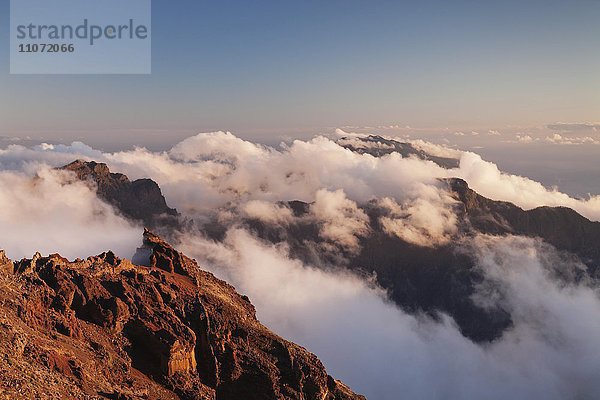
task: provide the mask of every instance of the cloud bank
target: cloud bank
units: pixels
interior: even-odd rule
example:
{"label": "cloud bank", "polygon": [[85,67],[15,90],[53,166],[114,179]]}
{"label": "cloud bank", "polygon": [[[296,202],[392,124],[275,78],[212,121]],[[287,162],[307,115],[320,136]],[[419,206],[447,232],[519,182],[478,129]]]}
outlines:
{"label": "cloud bank", "polygon": [[80,157],[108,163],[111,168],[127,174],[133,179],[149,177],[157,181],[171,203],[186,214],[200,214],[231,203],[241,204],[253,200],[271,201],[291,200],[314,201],[319,190],[324,189],[331,191],[342,189],[350,200],[361,203],[377,198],[389,197],[399,201],[419,198],[424,186],[438,186],[437,178],[458,177],[465,179],[474,190],[489,198],[512,202],[525,209],[541,206],[568,206],[592,220],[600,220],[600,195],[585,200],[577,199],[524,177],[504,173],[494,164],[471,152],[460,152],[421,142],[420,146],[425,147],[432,153],[451,155],[460,158],[460,168],[446,170],[429,161],[401,157],[395,153],[379,158],[354,153],[340,146],[334,141],[321,136],[307,141],[295,141],[278,149],[258,145],[238,138],[230,133],[216,132],[196,135],[183,141],[167,152],[154,153],[142,148],[117,153],[102,153],[80,143],[64,146],[26,148],[17,144],[0,151],[0,168],[5,169],[17,169],[30,162],[43,162],[56,167]]}
{"label": "cloud bank", "polygon": [[[324,271],[289,258],[285,247],[263,244],[243,230],[232,229],[222,244],[195,237],[183,237],[182,249],[218,275],[232,283],[242,292],[248,294],[257,308],[259,318],[278,333],[307,347],[323,360],[330,373],[346,382],[372,399],[397,399],[399,393],[410,399],[450,399],[473,398],[500,399],[566,399],[593,398],[600,390],[598,375],[600,357],[595,356],[600,340],[600,302],[595,291],[585,286],[567,286],[556,283],[549,270],[565,260],[535,240],[516,237],[501,238],[480,236],[465,244],[465,251],[473,252],[486,276],[503,295],[491,302],[484,284],[479,296],[487,301],[487,306],[502,306],[511,310],[516,324],[503,338],[489,345],[478,346],[463,337],[448,316],[441,323],[404,313],[386,300],[385,293],[365,281],[347,273]],[[561,268],[577,268],[577,265],[561,265]]]}

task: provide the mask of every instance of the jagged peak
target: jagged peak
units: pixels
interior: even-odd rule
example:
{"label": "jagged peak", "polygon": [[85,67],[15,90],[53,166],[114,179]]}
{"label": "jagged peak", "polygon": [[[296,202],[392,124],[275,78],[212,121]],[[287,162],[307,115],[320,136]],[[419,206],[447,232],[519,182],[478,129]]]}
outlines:
{"label": "jagged peak", "polygon": [[[80,159],[78,159],[60,168],[62,170],[66,170],[87,175],[92,174],[102,176],[106,176],[113,175],[110,170],[106,163],[101,163],[94,161],[87,161]],[[116,176],[121,177],[126,177],[122,174],[113,174]]]}
{"label": "jagged peak", "polygon": [[176,209],[168,207],[159,185],[151,179],[139,179],[132,181],[124,174],[111,172],[107,164],[94,161],[86,161],[79,159],[58,169],[73,172],[80,181],[93,182],[98,196],[118,209],[123,215],[134,220],[141,221],[145,224],[153,226],[158,225],[157,220],[163,225],[176,226],[179,222],[177,218],[179,214]]}

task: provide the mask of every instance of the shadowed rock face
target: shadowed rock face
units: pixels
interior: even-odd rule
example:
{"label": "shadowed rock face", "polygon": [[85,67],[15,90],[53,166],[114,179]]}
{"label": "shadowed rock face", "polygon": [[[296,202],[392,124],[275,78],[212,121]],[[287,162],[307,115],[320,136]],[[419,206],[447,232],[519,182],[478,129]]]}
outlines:
{"label": "shadowed rock face", "polygon": [[111,252],[73,262],[56,255],[11,262],[0,252],[0,338],[0,355],[5,363],[0,378],[0,385],[12,398],[95,398],[101,395],[105,398],[132,399],[330,399],[364,399],[328,375],[318,358],[303,348],[275,335],[257,321],[254,308],[247,298],[238,294],[233,287],[200,269],[196,263],[147,230],[144,234],[144,248],[151,251],[148,266],[140,266],[118,258]]}
{"label": "shadowed rock face", "polygon": [[[374,203],[360,206],[369,217],[371,230],[368,235],[360,238],[360,251],[355,254],[344,254],[343,265],[352,270],[370,275],[375,273],[378,283],[387,290],[391,299],[406,311],[414,313],[424,312],[434,316],[439,310],[454,317],[463,335],[477,342],[491,341],[499,337],[513,324],[509,312],[500,308],[484,309],[477,306],[471,299],[477,285],[485,279],[473,259],[454,243],[428,248],[418,246],[386,233],[379,221],[381,210]],[[469,188],[465,181],[457,179],[443,181],[452,195],[458,202],[454,208],[460,222],[459,235],[469,235],[477,232],[493,235],[515,234],[541,239],[559,249],[570,253],[588,266],[587,271],[554,271],[559,278],[572,279],[599,278],[600,264],[600,223],[590,221],[570,209],[562,207],[542,207],[526,211],[510,203],[491,200],[479,195]],[[292,256],[314,265],[341,264],[337,253],[330,260],[327,254],[318,251],[319,227],[313,220],[300,218],[293,223],[283,226],[275,226],[256,220],[246,220],[245,225],[263,239],[274,243],[285,242],[289,245]],[[297,218],[308,214],[311,205],[298,201],[286,203]]]}
{"label": "shadowed rock face", "polygon": [[139,179],[131,182],[126,175],[118,173],[111,173],[106,164],[78,160],[60,169],[75,173],[76,177],[80,180],[93,183],[100,198],[115,206],[119,211],[129,218],[143,222],[148,226],[154,226],[158,224],[173,223],[174,217],[178,215],[176,210],[168,207],[165,199],[157,183],[150,179]]}
{"label": "shadowed rock face", "polygon": [[491,200],[480,195],[468,187],[467,183],[461,179],[451,179],[446,181],[458,200],[465,206],[461,211],[463,218],[467,218],[472,227],[477,231],[497,235],[511,234],[542,238],[546,242],[561,250],[567,251],[577,255],[588,267],[594,276],[600,267],[600,222],[592,222],[568,207],[540,207],[526,211],[511,203]]}
{"label": "shadowed rock face", "polygon": [[[421,247],[407,242],[394,235],[388,234],[380,223],[381,209],[369,203],[361,207],[369,217],[370,228],[369,234],[359,239],[360,249],[357,253],[324,253],[319,250],[319,225],[311,218],[299,219],[294,223],[283,226],[275,226],[255,220],[245,220],[246,226],[264,240],[275,243],[285,242],[289,246],[292,257],[298,258],[311,265],[319,265],[326,268],[330,265],[343,266],[355,272],[369,276],[375,275],[378,284],[387,290],[389,297],[407,313],[425,313],[435,318],[440,311],[451,315],[455,320],[463,335],[478,342],[495,340],[512,324],[510,316],[504,309],[481,309],[471,299],[477,284],[483,281],[483,275],[469,255],[457,250],[452,244],[434,247]],[[295,201],[288,206],[301,217],[310,209],[308,204]]]}

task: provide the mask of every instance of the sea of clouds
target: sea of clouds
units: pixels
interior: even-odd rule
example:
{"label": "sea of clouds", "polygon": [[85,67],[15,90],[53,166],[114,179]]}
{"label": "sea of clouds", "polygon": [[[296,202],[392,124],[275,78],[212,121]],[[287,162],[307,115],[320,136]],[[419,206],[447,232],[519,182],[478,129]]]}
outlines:
{"label": "sea of clouds", "polygon": [[[106,162],[113,171],[125,173],[132,179],[151,178],[158,182],[170,205],[192,220],[215,216],[229,225],[225,240],[217,243],[195,232],[182,232],[177,246],[218,276],[227,280],[252,299],[261,321],[278,333],[307,347],[321,358],[331,374],[372,399],[396,399],[400,397],[420,399],[484,398],[489,399],[568,399],[593,398],[600,390],[600,302],[597,290],[584,283],[570,284],[555,279],[552,270],[582,268],[578,263],[560,256],[554,249],[535,240],[518,237],[457,237],[457,218],[453,211],[455,201],[439,178],[464,178],[472,189],[489,198],[512,202],[525,209],[546,205],[571,207],[591,220],[600,221],[600,196],[579,200],[524,177],[506,174],[473,152],[462,152],[415,140],[412,144],[432,154],[460,158],[460,167],[447,170],[430,161],[402,157],[395,153],[380,158],[354,153],[340,146],[335,139],[322,136],[273,148],[249,142],[223,131],[189,137],[166,152],[152,152],[143,148],[106,154],[81,143],[27,147],[14,144],[0,150],[0,245],[11,258],[30,257],[36,250],[45,253],[59,252],[68,258],[84,257],[110,249],[123,257],[130,257],[141,240],[141,229],[96,197],[93,186],[76,181],[69,174],[52,169],[78,159]],[[272,224],[288,225],[296,216],[280,201],[300,200],[311,204],[307,217],[319,222],[321,240],[351,253],[360,246],[358,238],[369,233],[369,220],[359,205],[374,201],[387,211],[380,219],[385,231],[425,248],[452,241],[475,258],[486,279],[472,300],[486,306],[500,305],[511,312],[515,326],[494,344],[477,345],[462,336],[450,317],[442,317],[441,322],[403,312],[388,300],[385,292],[372,282],[346,272],[324,270],[318,265],[307,265],[290,257],[286,246],[266,244],[236,224],[238,216],[248,216]],[[358,136],[339,131],[337,135],[354,138]]]}

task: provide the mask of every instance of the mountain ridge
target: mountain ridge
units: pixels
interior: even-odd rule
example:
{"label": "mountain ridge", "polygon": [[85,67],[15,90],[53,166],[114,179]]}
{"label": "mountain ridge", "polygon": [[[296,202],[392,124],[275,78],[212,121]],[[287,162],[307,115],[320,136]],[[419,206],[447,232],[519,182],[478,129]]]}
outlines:
{"label": "mountain ridge", "polygon": [[335,142],[343,147],[359,154],[368,154],[378,158],[393,153],[397,153],[404,157],[415,157],[422,160],[431,161],[444,168],[450,169],[459,167],[459,160],[454,158],[438,156],[430,154],[418,148],[411,143],[405,142],[401,142],[383,137],[378,135],[370,135],[363,137],[342,137]]}
{"label": "mountain ridge", "polygon": [[[471,298],[477,285],[482,282],[483,276],[476,266],[475,260],[461,251],[454,242],[426,248],[410,243],[386,232],[379,220],[382,211],[375,204],[358,205],[369,218],[370,234],[359,239],[360,251],[356,254],[337,253],[332,259],[316,250],[320,241],[318,226],[300,218],[310,211],[310,204],[298,200],[278,203],[292,210],[295,221],[282,227],[251,218],[243,218],[241,223],[263,240],[272,243],[285,242],[289,247],[291,256],[312,265],[333,265],[341,260],[346,268],[367,276],[375,274],[379,285],[388,291],[390,298],[404,310],[413,313],[426,313],[435,318],[438,312],[447,313],[455,319],[463,335],[477,342],[494,341],[513,325],[509,312],[501,308],[493,309],[483,309],[474,304]],[[457,202],[453,209],[459,221],[459,234],[521,235],[533,238],[540,238],[560,250],[568,252],[579,258],[588,267],[584,273],[576,272],[578,279],[584,279],[584,274],[592,279],[598,279],[600,260],[600,222],[592,222],[570,209],[563,207],[541,207],[531,210],[524,210],[512,203],[488,199],[474,192],[464,180],[458,178],[440,179],[440,186],[446,189]],[[217,220],[212,220],[199,226],[200,232],[217,241],[223,240],[227,227]],[[119,203],[113,202],[114,207],[119,208]],[[371,141],[380,140],[375,136]]]}
{"label": "mountain ridge", "polygon": [[246,297],[238,294],[233,287],[200,269],[197,263],[176,250],[158,236],[146,229],[142,249],[149,250],[148,266],[137,265],[117,257],[110,251],[82,260],[68,261],[56,253],[43,258],[38,252],[33,258],[12,262],[0,250],[0,335],[6,339],[0,345],[0,356],[7,367],[0,374],[2,393],[12,398],[171,399],[272,399],[359,400],[364,398],[328,375],[318,358],[303,348],[279,337],[257,321],[254,307]]}

